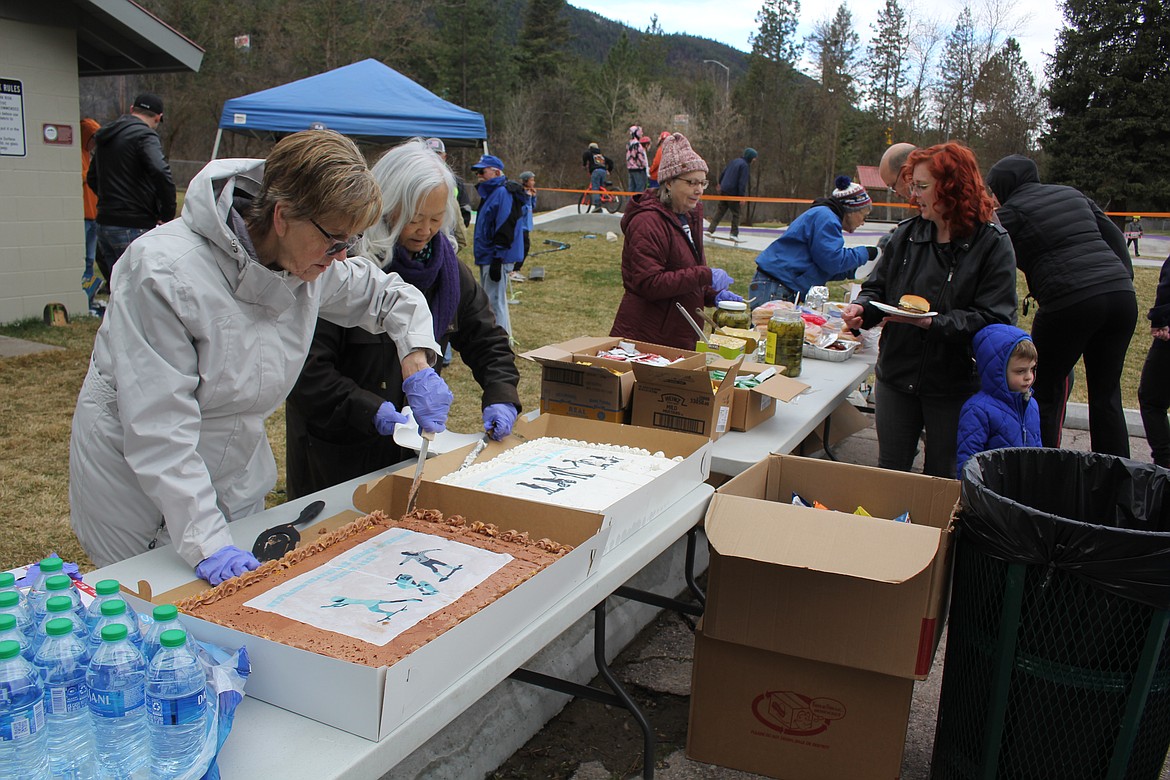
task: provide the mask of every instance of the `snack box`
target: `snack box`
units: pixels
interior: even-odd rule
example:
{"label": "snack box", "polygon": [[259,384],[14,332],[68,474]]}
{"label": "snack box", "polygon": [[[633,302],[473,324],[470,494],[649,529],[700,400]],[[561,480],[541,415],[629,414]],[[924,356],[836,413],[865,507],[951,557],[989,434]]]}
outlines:
{"label": "snack box", "polygon": [[696,352],[633,340],[610,337],[580,337],[566,341],[545,346],[524,353],[519,356],[534,361],[542,366],[541,392],[540,396],[541,412],[609,422],[629,422],[629,410],[635,378],[632,372],[632,363],[597,357],[597,353],[625,343],[642,352],[658,354],[666,358],[680,360],[677,365],[695,367],[703,365],[706,359]]}
{"label": "snack box", "polygon": [[734,381],[742,356],[727,369],[724,380],[716,385],[712,379],[709,365],[697,369],[671,366],[634,365],[636,379],[632,415],[633,425],[695,434],[716,440],[730,429]]}
{"label": "snack box", "polygon": [[[709,637],[792,656],[910,679],[926,678],[946,619],[952,561],[953,515],[959,496],[959,481],[787,455],[772,455],[721,486],[713,497],[704,523],[711,550],[705,629]],[[792,506],[793,491],[809,502],[819,501],[831,510]],[[851,514],[861,505],[872,517]],[[891,520],[908,511],[909,523]],[[767,594],[759,598],[745,598],[745,594]]]}
{"label": "snack box", "polygon": [[[748,431],[775,415],[777,410],[776,400],[789,402],[809,386],[783,375],[784,366],[776,366],[744,361],[738,368],[737,376],[770,374],[761,384],[749,389],[733,387],[730,426],[732,431]],[[733,363],[716,361],[709,368],[727,370]]]}

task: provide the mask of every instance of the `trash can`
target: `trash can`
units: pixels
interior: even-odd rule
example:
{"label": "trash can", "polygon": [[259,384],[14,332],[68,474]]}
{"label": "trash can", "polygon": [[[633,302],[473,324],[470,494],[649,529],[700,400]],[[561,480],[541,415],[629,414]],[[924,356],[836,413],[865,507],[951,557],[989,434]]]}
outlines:
{"label": "trash can", "polygon": [[1170,471],[1112,456],[1063,450],[1022,448],[990,451],[972,458],[963,471],[951,607],[932,773],[933,780],[1005,779],[1099,780],[1158,779],[1170,742],[1170,651],[1165,640],[1170,619]]}

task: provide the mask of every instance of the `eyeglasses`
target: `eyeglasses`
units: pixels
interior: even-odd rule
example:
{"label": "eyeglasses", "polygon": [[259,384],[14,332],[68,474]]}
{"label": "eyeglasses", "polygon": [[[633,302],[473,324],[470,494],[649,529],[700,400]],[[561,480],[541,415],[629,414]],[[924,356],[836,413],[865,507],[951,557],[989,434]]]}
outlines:
{"label": "eyeglasses", "polygon": [[341,253],[343,250],[348,252],[353,249],[362,238],[363,234],[359,233],[344,240],[339,240],[337,237],[323,229],[320,225],[310,218],[308,221],[331,243],[324,254],[330,256]]}
{"label": "eyeglasses", "polygon": [[688,185],[693,188],[697,188],[701,190],[706,190],[709,185],[709,181],[705,180],[692,180],[680,177],[679,181]]}

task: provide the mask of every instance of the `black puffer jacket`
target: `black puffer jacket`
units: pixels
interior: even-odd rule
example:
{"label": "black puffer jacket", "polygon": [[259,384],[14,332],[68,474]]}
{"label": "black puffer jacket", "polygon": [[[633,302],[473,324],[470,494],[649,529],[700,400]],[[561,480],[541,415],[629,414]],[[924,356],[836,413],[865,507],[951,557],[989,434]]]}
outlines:
{"label": "black puffer jacket", "polygon": [[972,346],[973,335],[986,325],[994,323],[1016,324],[1016,268],[1008,233],[994,223],[980,224],[971,237],[955,239],[945,246],[934,243],[934,224],[918,216],[901,223],[894,231],[876,267],[863,286],[856,302],[864,304],[863,327],[874,327],[886,316],[869,302],[876,301],[896,306],[902,294],[914,294],[926,298],[937,313],[928,330],[913,325],[891,322],[884,325],[876,371],[877,378],[901,390],[922,395],[968,395],[979,388]]}
{"label": "black puffer jacket", "polygon": [[1012,155],[999,160],[987,174],[987,184],[1001,203],[996,215],[1011,237],[1018,267],[1026,276],[1030,295],[1045,309],[1055,311],[1074,305],[1096,295],[1133,289],[1133,270],[1123,234],[1093,201],[1072,187],[1040,183],[1035,162],[1020,155]]}
{"label": "black puffer jacket", "polygon": [[150,229],[161,223],[174,219],[176,211],[176,190],[169,165],[156,132],[142,120],[131,115],[123,115],[109,125],[103,127],[95,134],[96,146],[87,177],[87,183],[98,196],[97,223],[105,225]]}

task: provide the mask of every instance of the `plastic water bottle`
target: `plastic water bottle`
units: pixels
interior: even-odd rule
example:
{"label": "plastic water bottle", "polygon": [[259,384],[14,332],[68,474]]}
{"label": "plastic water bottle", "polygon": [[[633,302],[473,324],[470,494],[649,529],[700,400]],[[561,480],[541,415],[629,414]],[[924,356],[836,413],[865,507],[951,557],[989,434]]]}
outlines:
{"label": "plastic water bottle", "polygon": [[[42,646],[47,637],[47,625],[52,619],[64,618],[69,620],[74,627],[74,631],[84,644],[88,641],[88,635],[85,630],[83,621],[72,608],[71,601],[65,596],[54,596],[46,602],[46,612],[45,617],[35,630],[32,642],[34,652]],[[93,653],[87,649],[86,657],[87,661]]]}
{"label": "plastic water bottle", "polygon": [[102,616],[89,636],[89,641],[91,657],[103,642],[101,631],[105,626],[118,624],[126,626],[128,639],[141,652],[143,648],[143,639],[138,624],[136,615],[128,610],[126,603],[121,599],[112,599],[102,603],[101,610]]}
{"label": "plastic water bottle", "polygon": [[87,665],[86,644],[75,634],[73,622],[66,618],[55,618],[47,624],[47,639],[37,652],[34,661],[44,684],[44,703],[50,770],[53,777],[71,780],[81,780],[94,776],[93,735],[89,712],[89,695],[86,681]]}
{"label": "plastic water bottle", "polygon": [[95,584],[95,597],[86,610],[85,621],[87,628],[91,633],[102,615],[100,611],[102,603],[115,598],[120,598],[120,583],[113,579],[104,579]]}
{"label": "plastic water bottle", "polygon": [[14,614],[18,628],[31,638],[35,630],[35,625],[26,604],[22,603],[19,595],[11,591],[2,591],[0,595],[0,614]]}
{"label": "plastic water bottle", "polygon": [[95,737],[95,756],[103,776],[119,778],[130,776],[149,761],[145,700],[145,661],[139,649],[127,639],[127,630],[124,624],[112,624],[102,628],[102,643],[89,665],[86,680],[89,690],[89,709]]}
{"label": "plastic water bottle", "polygon": [[160,635],[161,648],[149,665],[147,673],[146,692],[152,778],[171,778],[186,772],[201,754],[209,709],[208,705],[205,674],[201,662],[188,650],[186,633],[179,629],[168,629]]}
{"label": "plastic water bottle", "polygon": [[[148,663],[152,660],[161,647],[161,636],[164,631],[177,629],[184,630],[178,619],[178,610],[174,605],[166,604],[154,607],[152,614],[153,621],[144,634],[142,649]],[[193,655],[198,656],[198,650],[191,636],[187,634],[187,647]]]}
{"label": "plastic water bottle", "polygon": [[8,613],[0,613],[0,641],[10,640],[15,641],[21,646],[21,656],[32,662],[34,654],[33,640],[26,635],[17,625],[15,615]]}
{"label": "plastic water bottle", "polygon": [[7,592],[13,592],[17,594],[20,603],[27,609],[27,600],[24,594],[15,584],[16,579],[14,573],[5,571],[0,573],[0,595]]}
{"label": "plastic water bottle", "polygon": [[43,684],[35,667],[20,655],[20,644],[11,640],[0,642],[0,769],[5,776],[20,779],[45,778],[49,775],[43,696]]}
{"label": "plastic water bottle", "polygon": [[48,599],[60,596],[65,596],[69,598],[73,608],[84,623],[85,615],[85,609],[81,602],[80,593],[74,586],[72,579],[65,574],[51,576],[46,582],[46,606]]}
{"label": "plastic water bottle", "polygon": [[39,571],[30,588],[27,595],[28,606],[34,618],[34,624],[39,624],[45,612],[44,604],[47,599],[46,590],[46,582],[50,577],[61,574],[63,569],[63,561],[58,557],[49,557],[39,561]]}

